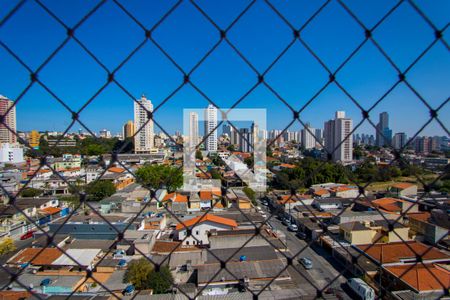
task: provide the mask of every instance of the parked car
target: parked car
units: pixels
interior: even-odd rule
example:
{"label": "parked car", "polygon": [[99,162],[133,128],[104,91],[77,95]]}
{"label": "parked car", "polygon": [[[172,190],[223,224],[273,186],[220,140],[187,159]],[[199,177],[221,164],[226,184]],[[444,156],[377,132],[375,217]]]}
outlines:
{"label": "parked car", "polygon": [[132,285],[129,285],[122,291],[123,295],[132,295],[134,293],[135,289],[136,288]]}
{"label": "parked car", "polygon": [[304,268],[308,270],[308,269],[312,269],[313,265],[312,261],[309,258],[303,257],[299,259],[299,261],[304,267]]}
{"label": "parked car", "polygon": [[297,231],[296,236],[301,239],[306,239],[307,237],[305,233],[301,231]]}
{"label": "parked car", "polygon": [[25,240],[30,238],[33,237],[33,236],[35,232],[34,230],[31,230],[27,232],[20,237],[21,240]]}
{"label": "parked car", "polygon": [[286,226],[288,226],[292,223],[291,222],[289,218],[283,218],[282,220],[282,224]]}
{"label": "parked car", "polygon": [[267,206],[269,203],[265,200],[261,200],[261,204],[265,206]]}
{"label": "parked car", "polygon": [[347,282],[347,284],[355,294],[357,294],[361,299],[366,300],[371,300],[375,299],[375,292],[366,282],[359,278],[350,278]]}
{"label": "parked car", "polygon": [[296,224],[292,223],[288,226],[288,230],[290,231],[297,232],[298,230],[298,226]]}

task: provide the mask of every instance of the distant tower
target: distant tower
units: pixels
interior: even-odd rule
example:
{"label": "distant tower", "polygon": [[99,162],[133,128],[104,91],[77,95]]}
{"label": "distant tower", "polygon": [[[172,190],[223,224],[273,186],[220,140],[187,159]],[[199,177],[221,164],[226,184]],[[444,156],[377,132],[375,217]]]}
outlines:
{"label": "distant tower", "polygon": [[381,112],[379,116],[379,122],[377,125],[376,140],[376,144],[378,147],[382,147],[388,145],[390,145],[392,141],[392,132],[390,128],[389,127],[389,114],[386,112]]}
{"label": "distant tower", "polygon": [[353,138],[351,133],[353,129],[353,121],[349,118],[345,118],[345,111],[337,111],[334,120],[330,120],[324,123],[324,129],[325,147],[328,152],[332,152],[332,157],[333,161],[346,162],[351,162],[353,159]]}
{"label": "distant tower", "polygon": [[205,109],[205,136],[207,136],[206,140],[205,141],[205,149],[208,151],[212,152],[216,152],[217,150],[217,130],[215,130],[217,126],[217,108],[211,104]]}
{"label": "distant tower", "polygon": [[40,143],[40,135],[38,131],[34,130],[32,130],[29,135],[28,140],[29,146],[33,148],[35,148],[39,147]]}
{"label": "distant tower", "polygon": [[247,128],[241,128],[239,131],[239,141],[240,139],[239,146],[239,150],[242,152],[252,152],[251,146],[252,138],[251,130],[250,130]]}
{"label": "distant tower", "polygon": [[124,139],[129,138],[130,138],[135,134],[135,130],[133,121],[129,120],[128,122],[124,124],[123,129],[123,130],[122,134]]}
{"label": "distant tower", "polygon": [[153,112],[153,104],[143,94],[142,97],[136,100],[134,104],[134,128],[136,133],[134,138],[135,144],[135,153],[147,153],[151,152],[154,147],[154,141],[153,120],[149,119],[148,112]]}
{"label": "distant tower", "polygon": [[306,149],[310,149],[315,148],[316,144],[316,140],[314,134],[315,133],[315,129],[311,127],[309,123],[307,123],[306,125],[305,123],[305,128],[301,130],[301,142],[304,148]]}
{"label": "distant tower", "polygon": [[195,112],[190,112],[189,115],[189,123],[190,121],[189,130],[189,145],[191,149],[195,149],[199,142],[199,141],[198,114]]}
{"label": "distant tower", "polygon": [[[16,135],[13,134],[10,130],[16,132],[16,108],[17,107],[13,106],[14,102],[4,96],[0,95],[0,115],[4,116],[4,122],[0,124],[0,143],[16,143],[17,141]],[[8,113],[6,112],[10,109]],[[8,125],[9,129],[6,127]]]}

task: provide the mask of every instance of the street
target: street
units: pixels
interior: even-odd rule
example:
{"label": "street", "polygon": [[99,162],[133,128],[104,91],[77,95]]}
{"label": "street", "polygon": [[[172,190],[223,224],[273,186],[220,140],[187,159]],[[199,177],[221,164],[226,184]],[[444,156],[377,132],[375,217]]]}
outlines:
{"label": "street", "polygon": [[[328,253],[317,245],[312,249],[314,245],[310,247],[304,248],[308,244],[307,241],[301,239],[296,236],[294,232],[289,231],[286,226],[283,225],[274,215],[269,221],[275,230],[279,230],[285,234],[287,247],[289,251],[287,255],[291,257],[298,254],[294,259],[294,267],[288,269],[293,281],[298,284],[301,288],[306,290],[308,294],[315,293],[316,289],[321,289],[328,285],[334,278],[339,277],[326,289],[331,288],[341,291],[340,295],[342,299],[352,299],[344,293],[342,287],[345,283],[347,279],[343,276],[338,276],[339,272],[329,263],[328,259],[332,259]],[[299,263],[299,258],[306,257],[312,261],[312,269],[306,270],[304,266]],[[270,208],[261,205],[262,209],[270,215]],[[303,249],[303,251],[299,254],[297,253]]]}

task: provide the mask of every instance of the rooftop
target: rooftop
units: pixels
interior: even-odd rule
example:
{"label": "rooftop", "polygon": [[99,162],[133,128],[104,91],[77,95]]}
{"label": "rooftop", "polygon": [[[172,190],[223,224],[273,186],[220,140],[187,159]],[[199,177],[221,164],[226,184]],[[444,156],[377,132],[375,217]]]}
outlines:
{"label": "rooftop", "polygon": [[385,264],[399,263],[403,261],[408,262],[416,262],[416,254],[422,257],[424,261],[428,260],[437,261],[450,261],[450,256],[440,251],[436,248],[416,241],[412,241],[408,242],[399,242],[382,244],[380,243],[372,245],[360,245],[356,248],[364,252],[378,262]]}
{"label": "rooftop", "polygon": [[19,264],[30,263],[34,265],[50,265],[58,258],[63,254],[58,248],[26,248],[11,258],[7,263],[14,264]]}
{"label": "rooftop", "polygon": [[450,288],[450,272],[447,270],[439,266],[431,264],[418,264],[412,267],[408,265],[395,266],[387,267],[386,270],[397,277],[400,277],[401,280],[413,289],[418,292],[426,292],[442,290],[446,290]]}
{"label": "rooftop", "polygon": [[176,225],[176,230],[181,230],[187,227],[196,226],[194,225],[199,224],[205,222],[210,222],[220,224],[231,227],[236,227],[238,226],[236,221],[231,219],[226,218],[215,215],[210,214],[206,214],[204,215],[198,216],[183,222]]}

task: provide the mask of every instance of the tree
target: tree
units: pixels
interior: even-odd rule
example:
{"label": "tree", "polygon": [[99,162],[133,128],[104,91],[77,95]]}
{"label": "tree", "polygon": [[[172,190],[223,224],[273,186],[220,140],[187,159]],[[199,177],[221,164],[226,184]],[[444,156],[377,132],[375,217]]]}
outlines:
{"label": "tree", "polygon": [[9,237],[7,237],[0,241],[0,255],[3,255],[12,252],[16,250],[16,247],[13,239]]}
{"label": "tree", "polygon": [[232,144],[230,144],[227,148],[228,151],[232,152],[236,151],[235,146]]}
{"label": "tree", "polygon": [[112,182],[110,181],[105,180],[101,180],[99,181],[94,181],[87,185],[86,190],[87,196],[88,194],[88,199],[92,201],[99,201],[112,195],[116,192],[116,188]]}
{"label": "tree", "polygon": [[166,293],[172,286],[174,281],[170,270],[168,266],[162,266],[159,271],[153,270],[151,272],[148,278],[150,288],[153,289],[153,293],[155,294],[159,294]]}
{"label": "tree", "polygon": [[148,164],[140,168],[136,172],[136,176],[139,182],[154,189],[165,188],[171,193],[183,185],[183,176],[182,171],[178,168],[173,167],[164,165]]}
{"label": "tree", "polygon": [[40,196],[43,192],[42,190],[34,188],[26,188],[21,191],[20,196],[25,197],[35,197]]}
{"label": "tree", "polygon": [[153,264],[144,258],[139,259],[131,261],[124,275],[123,282],[126,283],[132,283],[136,289],[140,290],[147,289],[151,288],[149,280],[151,272],[153,271]]}
{"label": "tree", "polygon": [[199,160],[203,160],[203,156],[200,150],[196,150],[195,157],[195,158]]}

